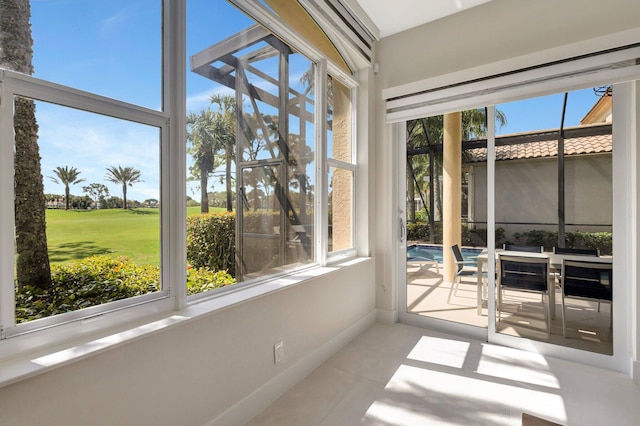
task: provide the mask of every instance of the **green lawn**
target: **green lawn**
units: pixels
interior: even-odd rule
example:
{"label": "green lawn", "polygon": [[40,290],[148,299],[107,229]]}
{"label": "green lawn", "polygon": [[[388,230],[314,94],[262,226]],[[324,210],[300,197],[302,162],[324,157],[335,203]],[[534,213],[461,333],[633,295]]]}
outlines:
{"label": "green lawn", "polygon": [[[47,209],[47,236],[50,260],[51,264],[59,264],[81,259],[94,255],[124,255],[128,257],[135,263],[141,265],[147,264],[157,266],[160,262],[160,210],[156,208],[140,208],[136,209],[109,209],[84,211]],[[200,213],[200,206],[187,208],[188,215]],[[210,208],[210,212],[222,212],[226,209],[216,208]]]}

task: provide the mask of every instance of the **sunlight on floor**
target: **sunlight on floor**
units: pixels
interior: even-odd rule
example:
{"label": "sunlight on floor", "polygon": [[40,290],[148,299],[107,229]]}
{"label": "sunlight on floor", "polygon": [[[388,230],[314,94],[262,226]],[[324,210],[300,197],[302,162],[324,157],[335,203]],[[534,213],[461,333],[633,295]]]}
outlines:
{"label": "sunlight on floor", "polygon": [[423,362],[427,362],[455,368],[462,368],[470,346],[469,342],[458,341],[447,339],[441,339],[433,337],[423,336],[411,351],[407,357],[409,359]]}
{"label": "sunlight on floor", "polygon": [[[563,337],[560,297],[559,289],[556,289],[555,317],[551,322],[551,334],[547,333],[546,310],[539,295],[506,290],[496,331],[501,333],[609,355],[613,354],[612,331],[610,325],[610,304],[602,304],[600,313],[592,302],[569,299],[566,307],[567,323],[567,337]],[[475,279],[465,280],[456,286],[443,280],[434,267],[422,268],[408,267],[407,282],[407,311],[416,315],[486,328],[488,326],[487,301],[483,300],[481,311],[483,315],[478,315],[477,302],[477,284]]]}

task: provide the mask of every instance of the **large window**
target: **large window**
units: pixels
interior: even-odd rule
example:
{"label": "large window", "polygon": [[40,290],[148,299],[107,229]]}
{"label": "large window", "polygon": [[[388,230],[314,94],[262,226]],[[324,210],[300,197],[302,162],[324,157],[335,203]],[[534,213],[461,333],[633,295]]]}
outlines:
{"label": "large window", "polygon": [[[47,336],[52,326],[70,326],[87,333],[99,326],[91,319],[116,318],[124,321],[186,305],[186,297],[249,281],[256,282],[326,262],[327,252],[352,250],[356,169],[352,146],[352,93],[355,81],[294,33],[265,5],[235,0],[245,11],[228,2],[187,1],[185,34],[178,33],[181,2],[159,0],[150,4],[135,1],[73,5],[32,2],[33,52],[26,36],[22,60],[0,72],[0,340],[18,341],[24,336]],[[185,55],[187,64],[176,65],[175,56]],[[28,32],[28,14],[19,18]],[[182,65],[187,81],[179,80]]]}
{"label": "large window", "polygon": [[[288,272],[322,262],[326,257],[317,253],[327,247],[329,252],[353,248],[352,224],[355,172],[352,149],[351,102],[352,88],[325,73],[318,73],[318,63],[325,60],[311,52],[302,51],[228,4],[214,6],[191,0],[188,4],[187,44],[188,48],[187,101],[188,116],[187,183],[188,206],[187,227],[187,260],[189,267],[201,271],[225,271],[228,275],[220,283],[220,287]],[[328,243],[322,244],[317,227],[319,223],[328,228]],[[319,204],[323,199],[317,188],[328,190],[328,206]],[[256,5],[258,11],[270,17],[274,13],[272,8]],[[320,134],[318,116],[327,122],[326,132]],[[214,287],[194,287],[188,292],[193,295]],[[328,158],[318,159],[317,152],[327,152]],[[320,101],[328,105],[326,112],[318,108]],[[317,168],[318,161],[327,164],[327,168]],[[318,143],[325,145],[325,150],[317,151]],[[319,210],[326,212],[319,220]],[[225,232],[215,231],[222,226]]]}

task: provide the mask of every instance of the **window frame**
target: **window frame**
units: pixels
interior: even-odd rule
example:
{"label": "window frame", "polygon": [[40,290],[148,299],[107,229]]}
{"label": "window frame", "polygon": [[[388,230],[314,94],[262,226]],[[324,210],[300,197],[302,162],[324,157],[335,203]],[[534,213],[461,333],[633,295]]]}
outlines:
{"label": "window frame", "polygon": [[[10,71],[3,71],[1,75],[3,105],[0,120],[3,129],[2,138],[2,145],[13,149],[13,97],[22,97],[99,115],[153,127],[159,129],[160,166],[161,182],[168,176],[167,153],[169,141],[168,133],[169,117],[167,113],[153,110],[93,94]],[[89,318],[101,315],[109,311],[119,310],[131,305],[136,305],[166,298],[170,293],[170,285],[172,281],[165,276],[165,268],[161,267],[161,291],[73,311],[20,324],[15,324],[15,296],[13,286],[2,284],[0,304],[0,326],[3,339],[62,324],[78,321],[85,321]],[[13,259],[14,249],[10,239],[6,238],[2,242],[0,283],[13,283],[13,266],[9,267],[9,259]],[[13,200],[13,151],[8,155],[3,155],[2,196]],[[14,211],[7,219],[3,210],[0,226],[1,235],[14,235]],[[160,232],[161,264],[162,266],[164,248],[171,246],[165,241],[166,233]],[[170,196],[161,184],[161,198],[166,200]],[[164,213],[162,205],[160,222],[162,227]],[[2,203],[12,206],[14,203]]]}
{"label": "window frame", "polygon": [[[186,0],[160,0],[162,4],[162,105],[159,111],[7,70],[0,69],[0,200],[13,200],[13,96],[19,96],[154,127],[160,128],[160,195],[161,199],[160,238],[161,291],[20,324],[15,324],[14,263],[14,238],[0,238],[0,361],[15,357],[29,350],[39,349],[117,329],[128,329],[131,324],[143,322],[186,308],[207,298],[215,298],[233,293],[236,300],[239,292],[249,288],[242,297],[248,299],[259,297],[253,289],[263,285],[261,292],[273,291],[274,280],[314,268],[322,267],[335,260],[357,256],[355,220],[357,193],[356,121],[358,80],[327,59],[320,51],[293,32],[286,25],[260,5],[247,0],[229,0],[232,4],[292,46],[316,65],[315,82],[318,92],[315,103],[315,155],[314,182],[316,186],[315,239],[316,258],[314,263],[279,274],[260,277],[226,288],[187,297],[186,282],[186,207],[183,202],[186,196],[186,148],[184,132],[186,125]],[[327,254],[327,176],[329,163],[352,171],[352,248]],[[326,129],[327,81],[329,74],[351,89],[351,139],[352,163],[337,162],[326,157]],[[0,235],[14,235],[14,203],[0,203]],[[299,276],[301,282],[308,278]]]}

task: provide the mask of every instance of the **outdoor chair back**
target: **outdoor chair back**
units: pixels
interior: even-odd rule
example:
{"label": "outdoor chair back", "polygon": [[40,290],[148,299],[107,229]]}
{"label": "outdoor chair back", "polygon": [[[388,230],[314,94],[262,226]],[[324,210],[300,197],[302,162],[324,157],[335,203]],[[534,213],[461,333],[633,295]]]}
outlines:
{"label": "outdoor chair back", "polygon": [[572,248],[568,248],[554,247],[554,254],[571,255],[591,256],[598,257],[601,255],[599,249],[594,249]]}
{"label": "outdoor chair back", "polygon": [[507,251],[518,251],[525,252],[542,253],[543,251],[543,246],[530,246],[526,245],[508,244],[504,244],[503,249]]}
{"label": "outdoor chair back", "polygon": [[563,261],[561,282],[562,294],[562,303],[563,335],[566,335],[565,302],[565,298],[573,298],[598,301],[598,309],[601,301],[612,303],[612,264],[607,262],[598,262],[580,261],[564,259]]}
{"label": "outdoor chair back", "polygon": [[499,258],[498,295],[498,317],[500,320],[500,316],[502,301],[502,294],[505,289],[539,293],[543,295],[547,295],[547,329],[549,333],[551,329],[551,310],[549,294],[549,259],[545,257],[530,257],[505,254],[500,253]]}

